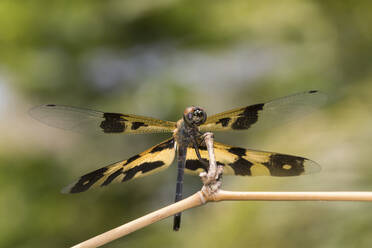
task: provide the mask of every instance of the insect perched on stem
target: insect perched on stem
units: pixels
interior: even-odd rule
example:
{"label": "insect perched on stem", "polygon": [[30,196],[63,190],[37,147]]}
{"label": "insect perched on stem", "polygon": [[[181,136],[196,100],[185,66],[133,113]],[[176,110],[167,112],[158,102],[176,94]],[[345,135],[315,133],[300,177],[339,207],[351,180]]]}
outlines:
{"label": "insect perched on stem", "polygon": [[[208,117],[203,108],[193,106],[186,108],[181,119],[176,122],[165,121],[148,117],[116,113],[110,113],[59,105],[50,104],[38,106],[29,110],[32,117],[50,126],[80,132],[91,131],[107,133],[151,133],[166,132],[173,133],[172,137],[131,158],[103,167],[80,177],[79,179],[62,190],[63,193],[77,193],[85,191],[94,186],[105,186],[115,182],[123,182],[159,171],[169,166],[177,155],[178,170],[175,201],[182,200],[182,189],[184,172],[196,174],[208,171],[208,152],[202,137],[202,132],[211,131],[244,130],[257,126],[274,126],[279,122],[308,113],[324,103],[325,95],[317,91],[307,91],[271,101],[235,109]],[[280,177],[301,175],[320,171],[320,166],[313,161],[302,157],[235,147],[215,142],[214,149],[217,165],[223,165],[225,175],[259,176],[276,176]],[[178,230],[180,225],[181,212],[175,215],[173,230]]]}

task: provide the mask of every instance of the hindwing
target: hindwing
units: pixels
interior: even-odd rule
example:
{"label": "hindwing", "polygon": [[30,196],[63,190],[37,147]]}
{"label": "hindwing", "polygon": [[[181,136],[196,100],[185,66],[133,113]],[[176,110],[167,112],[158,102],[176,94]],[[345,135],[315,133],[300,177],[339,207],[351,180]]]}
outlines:
{"label": "hindwing", "polygon": [[166,168],[173,162],[175,155],[175,143],[173,138],[171,138],[147,150],[128,159],[101,168],[82,176],[75,182],[66,187],[62,191],[62,193],[77,193],[85,191],[92,187],[109,185],[114,182],[124,182],[133,179],[148,175]]}
{"label": "hindwing", "polygon": [[[260,151],[230,146],[220,143],[214,141],[214,151],[217,165],[224,165],[224,175],[258,176],[273,176],[280,177],[295,176],[318,172],[320,171],[320,166],[313,161],[302,157],[270,152]],[[187,151],[187,154],[185,170],[188,173],[198,173],[209,170],[206,166],[198,160],[195,150],[190,146]],[[205,146],[202,146],[198,148],[202,158],[209,162],[208,156],[208,152]]]}

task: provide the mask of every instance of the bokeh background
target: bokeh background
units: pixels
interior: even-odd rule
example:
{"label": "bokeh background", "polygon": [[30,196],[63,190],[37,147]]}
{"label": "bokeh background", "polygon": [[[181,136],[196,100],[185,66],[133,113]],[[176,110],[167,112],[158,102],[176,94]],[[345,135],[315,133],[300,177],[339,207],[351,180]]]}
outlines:
{"label": "bokeh background", "polygon": [[[0,0],[0,247],[67,247],[173,202],[175,188],[176,166],[153,176],[73,195],[60,195],[60,189],[85,173],[136,154],[168,137],[162,134],[144,135],[81,135],[48,127],[30,118],[27,112],[32,106],[47,103],[63,104],[113,112],[133,113],[171,120],[178,120],[185,107],[191,105],[201,105],[211,114],[311,89],[317,89],[329,94],[328,104],[314,114],[284,125],[272,124],[272,128],[254,132],[216,133],[216,140],[230,144],[309,157],[322,165],[322,173],[294,178],[260,178],[224,177],[223,188],[230,190],[303,190],[307,191],[338,190],[372,190],[371,146],[372,142],[372,18],[370,1],[307,1],[303,0],[267,1],[247,0],[213,1],[175,0],[41,1]],[[293,202],[223,202],[187,211],[183,215],[181,231],[172,232],[172,218],[164,220],[107,245],[108,247],[372,247],[372,204],[366,203]],[[202,187],[198,177],[185,176],[185,195],[189,195]]]}

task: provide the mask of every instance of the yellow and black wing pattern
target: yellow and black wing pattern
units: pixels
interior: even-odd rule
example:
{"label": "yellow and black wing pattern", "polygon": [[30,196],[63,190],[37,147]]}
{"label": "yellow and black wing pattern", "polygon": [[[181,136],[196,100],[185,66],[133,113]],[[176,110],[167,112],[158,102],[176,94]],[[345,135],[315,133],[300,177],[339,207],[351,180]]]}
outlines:
{"label": "yellow and black wing pattern", "polygon": [[[277,153],[253,150],[230,146],[221,143],[215,142],[214,147],[215,156],[217,164],[224,166],[224,175],[258,176],[272,176],[281,177],[296,176],[318,172],[320,171],[320,166],[315,162],[305,158],[301,157]],[[188,147],[187,153],[185,171],[188,173],[198,173],[209,170],[206,166],[198,160],[195,150],[191,147]],[[202,158],[209,162],[208,157],[208,152],[205,146],[199,146],[199,151]]]}
{"label": "yellow and black wing pattern", "polygon": [[126,160],[118,162],[96,170],[81,177],[75,182],[66,187],[62,191],[62,193],[77,193],[85,191],[92,187],[109,185],[114,182],[123,182],[151,174],[167,168],[173,161],[175,156],[175,142],[173,138],[171,138],[149,149]]}
{"label": "yellow and black wing pattern", "polygon": [[224,112],[208,117],[205,123],[200,126],[200,130],[204,132],[208,131],[245,130],[255,126],[262,128],[275,126],[279,123],[288,121],[310,113],[324,104],[327,98],[325,94],[315,90],[295,94],[267,102],[234,109],[229,111]]}
{"label": "yellow and black wing pattern", "polygon": [[165,121],[153,118],[141,116],[125,114],[104,112],[68,106],[51,104],[47,104],[32,108],[29,113],[34,119],[38,120],[47,125],[71,131],[94,133],[100,132],[107,133],[148,133],[171,132],[176,128],[176,122]]}

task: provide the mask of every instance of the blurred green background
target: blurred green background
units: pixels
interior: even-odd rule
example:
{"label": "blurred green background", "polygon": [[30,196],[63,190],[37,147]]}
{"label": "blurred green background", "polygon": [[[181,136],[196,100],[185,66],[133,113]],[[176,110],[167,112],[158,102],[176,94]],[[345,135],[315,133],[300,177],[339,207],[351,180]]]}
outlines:
{"label": "blurred green background", "polygon": [[[372,18],[370,1],[293,1],[248,1],[244,0],[216,1],[171,0],[43,1],[0,0],[0,247],[67,247],[173,202],[176,177],[176,165],[156,175],[75,195],[60,195],[60,189],[85,173],[136,154],[168,137],[164,135],[80,135],[48,127],[30,118],[27,112],[32,106],[47,103],[63,104],[113,112],[133,113],[177,121],[186,106],[201,105],[211,114],[311,89],[318,89],[329,95],[328,105],[312,115],[291,123],[256,132],[215,133],[217,141],[239,146],[279,152],[308,157],[322,165],[322,173],[294,178],[262,178],[224,177],[222,188],[232,190],[309,190],[372,190],[371,146],[372,142]],[[171,217],[107,245],[108,247],[372,247],[372,205],[368,203],[304,202],[222,202],[187,211],[183,215],[181,230],[173,233]],[[202,187],[198,177],[185,176],[185,195],[189,195]]]}

